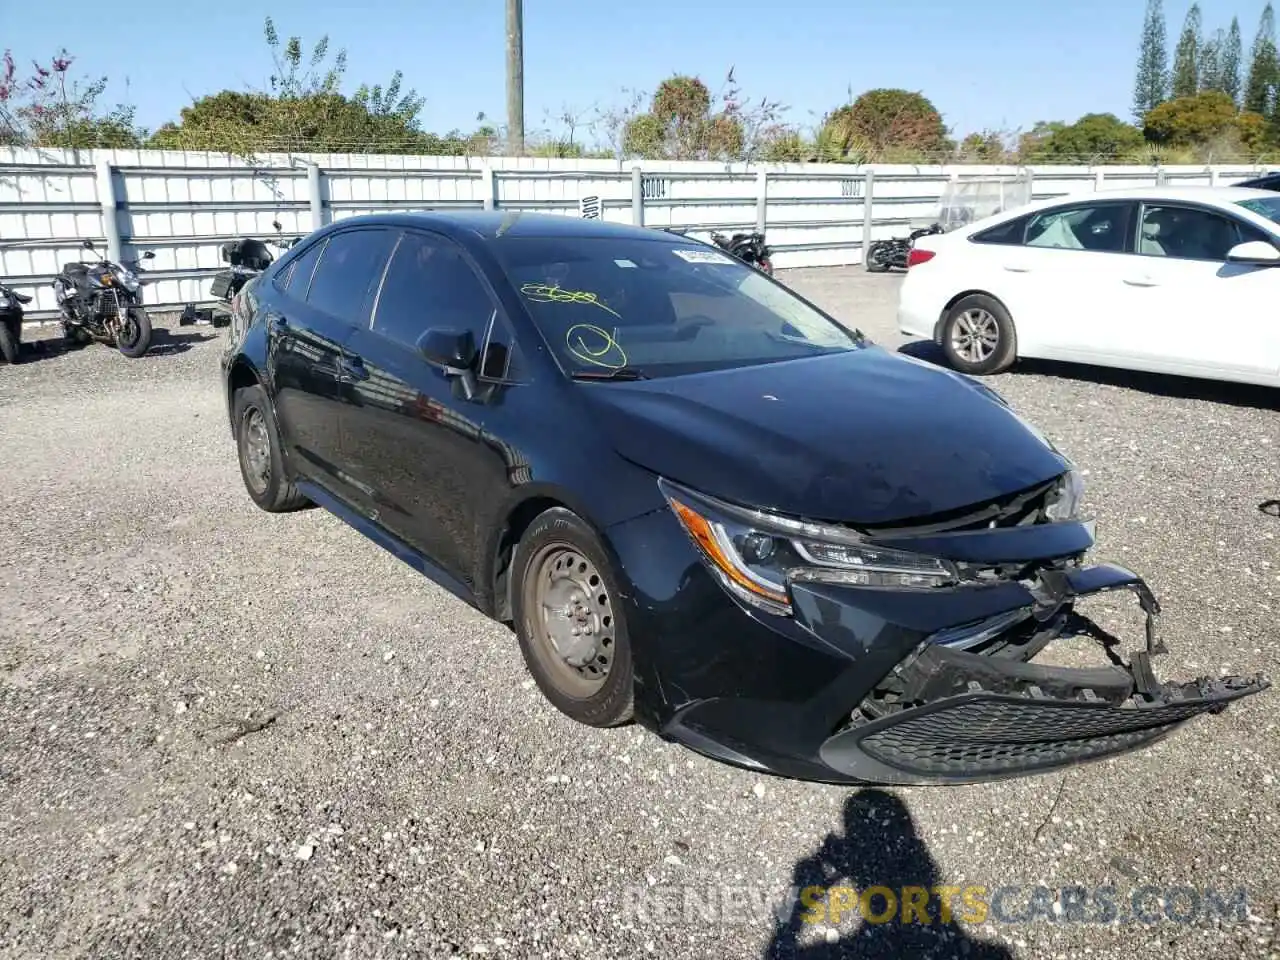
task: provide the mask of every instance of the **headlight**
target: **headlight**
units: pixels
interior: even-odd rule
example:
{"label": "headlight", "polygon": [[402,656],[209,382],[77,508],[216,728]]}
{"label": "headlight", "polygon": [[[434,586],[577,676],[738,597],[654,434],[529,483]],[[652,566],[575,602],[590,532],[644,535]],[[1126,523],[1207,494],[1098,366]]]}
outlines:
{"label": "headlight", "polygon": [[792,611],[787,586],[789,581],[818,582],[891,588],[925,588],[953,584],[959,579],[955,567],[944,559],[873,546],[852,530],[813,523],[739,507],[659,479],[659,486],[676,516],[719,581],[732,595],[769,613],[788,616]]}
{"label": "headlight", "polygon": [[135,292],[139,287],[139,280],[136,274],[127,269],[121,269],[118,274],[120,282],[128,291]]}
{"label": "headlight", "polygon": [[1045,511],[1046,517],[1052,521],[1069,521],[1079,518],[1084,490],[1084,481],[1078,470],[1073,467],[1060,477],[1056,486],[1049,495]]}

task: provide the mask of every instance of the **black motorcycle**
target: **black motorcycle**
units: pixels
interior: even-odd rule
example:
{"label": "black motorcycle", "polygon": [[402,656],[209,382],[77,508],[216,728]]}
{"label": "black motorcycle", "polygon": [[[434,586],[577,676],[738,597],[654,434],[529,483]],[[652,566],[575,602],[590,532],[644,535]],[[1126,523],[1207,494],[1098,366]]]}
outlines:
{"label": "black motorcycle", "polygon": [[[285,241],[280,223],[274,221],[273,225],[277,233],[277,239],[265,242],[255,238],[244,237],[223,243],[220,248],[221,258],[229,267],[215,274],[209,294],[217,302],[209,313],[210,322],[215,326],[224,326],[229,322],[232,301],[250,280],[264,272],[273,263],[275,258],[268,247],[273,246],[283,252],[300,242],[301,237],[294,237]],[[194,313],[194,304],[188,308]]]}
{"label": "black motorcycle", "polygon": [[940,224],[936,223],[928,227],[912,231],[908,237],[877,241],[870,244],[865,257],[865,267],[868,272],[884,272],[892,268],[907,269],[909,254],[916,241],[923,236],[938,234],[945,232]]}
{"label": "black motorcycle", "polygon": [[18,293],[7,285],[0,284],[0,357],[10,364],[18,363],[19,359],[24,313],[23,305],[31,302],[31,296]]}
{"label": "black motorcycle", "polygon": [[[719,232],[711,232],[711,243],[738,259],[756,268],[769,275],[773,274],[771,252],[765,241],[765,236],[762,232],[739,233],[727,238]],[[686,236],[689,228],[662,228],[667,232],[682,236]]]}
{"label": "black motorcycle", "polygon": [[[152,332],[150,320],[142,303],[142,287],[145,282],[138,275],[142,272],[139,260],[127,260],[119,263],[104,259],[94,262],[76,262],[65,264],[53,283],[60,310],[63,333],[66,340],[81,344],[96,341],[115,346],[125,357],[138,358],[145,354],[151,342]],[[92,241],[85,239],[84,249],[95,250]],[[148,250],[141,259],[151,259],[155,254]]]}

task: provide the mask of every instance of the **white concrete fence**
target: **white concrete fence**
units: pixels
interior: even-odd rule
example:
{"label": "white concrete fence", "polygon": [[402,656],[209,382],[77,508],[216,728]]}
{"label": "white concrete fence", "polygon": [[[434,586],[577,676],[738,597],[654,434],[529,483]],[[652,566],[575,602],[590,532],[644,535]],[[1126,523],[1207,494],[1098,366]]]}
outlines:
{"label": "white concrete fence", "polygon": [[223,154],[158,151],[86,151],[0,148],[0,280],[34,296],[29,318],[51,317],[56,308],[50,281],[64,262],[85,259],[82,240],[91,239],[116,260],[153,251],[145,302],[161,308],[208,302],[211,277],[221,266],[219,244],[239,236],[270,237],[277,220],[287,236],[303,234],[333,220],[367,213],[440,209],[504,209],[581,216],[585,209],[607,220],[656,227],[679,227],[705,239],[711,231],[765,230],[778,268],[858,264],[866,245],[931,221],[949,184],[1005,177],[1038,198],[1121,186],[1228,183],[1263,172],[1246,165],[1189,167],[1085,166],[1032,167],[799,164],[744,165],[703,162],[564,160],[373,155],[273,154],[246,159]]}

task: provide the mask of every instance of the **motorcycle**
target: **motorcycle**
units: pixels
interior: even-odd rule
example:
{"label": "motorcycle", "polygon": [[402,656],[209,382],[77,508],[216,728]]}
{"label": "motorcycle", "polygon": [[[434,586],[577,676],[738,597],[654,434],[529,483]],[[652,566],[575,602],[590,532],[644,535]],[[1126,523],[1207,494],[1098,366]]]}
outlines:
{"label": "motorcycle", "polygon": [[[712,231],[711,236],[711,243],[738,259],[756,268],[769,275],[773,274],[771,252],[765,241],[765,236],[762,232],[739,233],[727,238],[722,233]],[[689,228],[664,228],[666,232],[682,236],[686,236]]]}
{"label": "motorcycle", "polygon": [[[221,258],[229,267],[215,274],[210,291],[211,297],[217,302],[210,312],[209,320],[215,326],[224,326],[229,322],[232,302],[237,294],[254,278],[271,266],[275,258],[267,246],[274,246],[283,253],[301,241],[301,236],[285,240],[279,222],[272,222],[277,234],[277,239],[265,242],[254,238],[244,237],[223,243],[220,249]],[[190,305],[190,310],[194,313],[194,305]]]}
{"label": "motorcycle", "polygon": [[[95,262],[82,261],[65,264],[53,283],[60,311],[64,339],[75,343],[102,342],[114,346],[127,358],[143,357],[150,345],[152,332],[150,320],[142,303],[141,287],[146,283],[137,275],[142,272],[139,260],[128,260],[118,263],[102,259]],[[82,243],[86,250],[95,250],[93,242],[87,239]],[[141,259],[152,259],[155,253],[147,251]]]}
{"label": "motorcycle", "polygon": [[906,270],[908,263],[908,256],[914,244],[919,238],[945,232],[940,224],[936,223],[928,227],[912,231],[908,237],[877,241],[870,244],[865,257],[865,267],[868,272],[884,272],[893,267]]}
{"label": "motorcycle", "polygon": [[23,305],[31,302],[31,296],[18,293],[10,287],[0,283],[0,357],[10,364],[18,363],[19,359],[24,313]]}

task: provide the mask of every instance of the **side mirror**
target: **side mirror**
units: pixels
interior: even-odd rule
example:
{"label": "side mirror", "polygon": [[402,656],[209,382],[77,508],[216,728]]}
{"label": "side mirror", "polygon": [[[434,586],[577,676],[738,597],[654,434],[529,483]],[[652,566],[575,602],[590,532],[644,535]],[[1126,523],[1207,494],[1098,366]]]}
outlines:
{"label": "side mirror", "polygon": [[446,377],[454,378],[460,381],[465,399],[471,400],[475,395],[477,386],[475,368],[479,356],[472,331],[449,328],[430,328],[421,335],[417,342],[418,351],[428,362],[440,368]]}
{"label": "side mirror", "polygon": [[1240,243],[1231,248],[1227,254],[1227,262],[1255,265],[1260,266],[1280,266],[1280,250],[1268,242],[1259,240]]}
{"label": "side mirror", "polygon": [[278,233],[282,232],[282,226],[278,220],[273,220],[272,225],[273,229]]}
{"label": "side mirror", "polygon": [[154,259],[155,255],[154,251],[149,251],[143,252],[142,259]]}
{"label": "side mirror", "polygon": [[473,371],[477,356],[477,351],[471,331],[461,331],[454,329],[433,328],[427,330],[418,340],[418,349],[427,361],[442,368],[446,375],[457,376]]}

